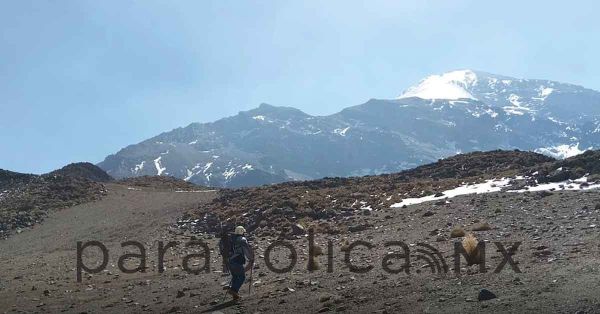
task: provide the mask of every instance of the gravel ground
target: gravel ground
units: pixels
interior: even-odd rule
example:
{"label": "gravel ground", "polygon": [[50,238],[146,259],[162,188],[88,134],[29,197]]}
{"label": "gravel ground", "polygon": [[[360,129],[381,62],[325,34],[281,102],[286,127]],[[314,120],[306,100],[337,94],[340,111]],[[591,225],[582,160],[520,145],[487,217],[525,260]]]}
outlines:
{"label": "gravel ground", "polygon": [[[0,312],[12,313],[21,312],[113,313],[168,312],[278,313],[292,311],[302,313],[331,312],[366,313],[487,313],[550,313],[600,313],[600,294],[597,290],[600,277],[600,190],[543,193],[497,193],[458,197],[443,205],[427,203],[400,208],[376,210],[360,219],[369,225],[363,231],[316,235],[317,245],[327,253],[326,242],[331,240],[333,247],[333,272],[327,273],[327,256],[318,256],[320,268],[310,273],[307,269],[308,239],[301,235],[285,240],[293,245],[298,255],[298,262],[291,272],[279,274],[267,269],[264,258],[266,247],[277,239],[271,236],[250,237],[258,255],[251,294],[244,285],[241,302],[230,302],[221,288],[229,279],[221,273],[221,262],[215,251],[210,254],[210,273],[189,274],[181,269],[183,257],[192,252],[181,245],[165,253],[166,272],[158,273],[158,241],[188,241],[196,237],[206,242],[213,250],[218,240],[208,234],[193,235],[175,227],[177,219],[191,209],[207,204],[216,196],[216,192],[183,192],[165,191],[108,183],[106,196],[100,200],[51,213],[42,223],[0,242]],[[449,238],[453,227],[461,227],[486,243],[487,272],[480,274],[478,265],[467,266],[462,259],[460,275],[454,273],[453,244],[461,238]],[[108,248],[109,260],[106,270],[96,274],[83,273],[82,282],[76,280],[77,241],[99,240]],[[404,241],[411,251],[410,274],[384,272],[382,264],[385,256],[394,249],[384,247],[384,243],[391,240]],[[147,251],[147,270],[143,273],[124,274],[117,267],[118,258],[126,252],[139,252],[134,248],[121,248],[120,243],[129,240],[141,241]],[[438,249],[451,270],[447,273],[431,273],[425,261],[416,259],[419,243],[426,243]],[[363,240],[374,244],[371,250],[358,246],[350,253],[351,263],[358,265],[373,265],[373,270],[361,274],[351,272],[345,264],[343,248],[347,241]],[[522,273],[515,273],[508,264],[499,274],[493,271],[504,258],[492,242],[502,242],[507,249],[515,242],[523,242],[513,257]],[[289,256],[284,249],[274,249],[270,260],[277,266],[285,266]],[[86,265],[100,264],[99,251],[89,248],[83,256]],[[492,292],[498,297],[488,301],[477,301],[481,288]],[[471,231],[479,227],[487,222],[489,230]],[[395,258],[388,267],[402,266]],[[125,263],[135,268],[138,258]]]}

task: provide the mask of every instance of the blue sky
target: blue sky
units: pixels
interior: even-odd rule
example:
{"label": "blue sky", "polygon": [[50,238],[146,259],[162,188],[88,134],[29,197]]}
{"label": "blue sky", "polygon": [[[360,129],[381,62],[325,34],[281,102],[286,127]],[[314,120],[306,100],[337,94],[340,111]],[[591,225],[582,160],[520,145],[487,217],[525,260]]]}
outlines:
{"label": "blue sky", "polygon": [[19,1],[0,1],[0,168],[23,172],[43,173],[76,161],[98,162],[123,147],[192,122],[209,122],[266,103],[296,107],[310,114],[326,115],[373,98],[393,98],[427,75],[455,69],[468,68],[523,78],[543,78],[578,84],[600,91],[600,21],[597,1],[379,1],[68,1]]}

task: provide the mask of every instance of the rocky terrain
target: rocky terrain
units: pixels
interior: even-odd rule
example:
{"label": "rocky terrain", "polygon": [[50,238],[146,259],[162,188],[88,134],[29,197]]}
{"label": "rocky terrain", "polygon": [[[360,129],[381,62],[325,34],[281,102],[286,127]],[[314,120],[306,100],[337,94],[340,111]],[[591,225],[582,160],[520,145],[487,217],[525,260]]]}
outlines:
{"label": "rocky terrain", "polygon": [[140,177],[135,177],[122,179],[117,181],[117,183],[131,187],[149,188],[159,190],[191,191],[202,190],[206,190],[207,188],[169,176],[142,176]]}
{"label": "rocky terrain", "polygon": [[[596,290],[600,275],[600,235],[600,191],[594,178],[598,173],[599,151],[590,152],[564,160],[557,160],[534,153],[515,151],[492,151],[460,155],[396,174],[350,178],[332,178],[303,182],[291,182],[270,186],[219,191],[173,187],[117,182],[104,183],[106,195],[99,200],[48,212],[47,218],[40,224],[0,241],[0,312],[133,313],[149,312],[170,313],[270,313],[290,311],[302,313],[517,313],[532,312],[555,313],[600,313],[600,297]],[[252,278],[242,288],[242,301],[234,302],[221,290],[230,280],[223,272],[217,244],[221,224],[227,230],[233,221],[246,223],[257,258]],[[100,240],[108,249],[106,269],[94,274],[82,272],[82,281],[77,283],[77,241]],[[479,243],[485,243],[485,264],[469,265],[463,256],[455,269],[455,243],[461,244],[466,234],[473,234]],[[209,271],[193,274],[183,270],[185,256],[203,251],[183,245],[192,240],[201,240],[209,246]],[[118,265],[123,254],[140,252],[134,246],[122,247],[121,242],[139,241],[146,249],[146,271],[128,274],[120,271]],[[267,248],[279,239],[292,245],[298,260],[289,272],[277,273],[266,264],[280,269],[288,266],[291,255],[288,249],[279,247],[267,253]],[[468,183],[478,187],[479,182],[488,182],[489,191],[454,196],[449,192]],[[92,268],[102,261],[101,251],[90,246],[82,255],[84,264]],[[165,272],[158,271],[158,242],[176,241],[180,244],[167,250],[164,259]],[[405,206],[393,206],[413,197],[439,196],[437,200]],[[205,253],[190,260],[188,265],[196,270],[204,264]],[[129,257],[120,262],[129,268],[137,267],[141,260]],[[30,176],[3,172],[11,180],[30,180]],[[315,230],[315,249],[309,249],[308,229]],[[408,251],[399,246],[385,246],[387,241],[403,241]],[[351,266],[373,268],[365,272],[353,272]],[[211,217],[216,228],[204,223],[204,217]],[[309,251],[316,255],[316,262],[309,263]],[[408,253],[408,263],[396,254]],[[356,241],[367,241],[362,245],[351,247]]]}
{"label": "rocky terrain", "polygon": [[[12,231],[21,232],[23,228],[31,227],[44,219],[50,211],[64,208],[100,199],[106,193],[104,185],[100,182],[91,180],[85,177],[91,174],[87,165],[71,165],[51,173],[41,176],[11,172],[6,170],[0,170],[0,238],[8,236]],[[101,169],[89,164],[92,167],[103,173]]]}
{"label": "rocky terrain", "polygon": [[363,104],[349,107],[329,116],[313,116],[294,108],[262,104],[257,108],[209,123],[196,123],[161,134],[136,144],[130,145],[107,157],[98,165],[115,178],[149,175],[169,175],[201,185],[232,188],[327,177],[343,177],[395,173],[460,153],[498,149],[536,151],[557,158],[566,158],[600,146],[600,92],[569,84],[545,80],[520,79],[478,71],[459,70],[437,75],[431,75],[408,89],[396,99],[372,99]]}
{"label": "rocky terrain", "polygon": [[375,212],[389,210],[390,206],[407,198],[421,197],[432,195],[469,183],[481,182],[487,179],[528,175],[531,179],[513,183],[513,189],[530,184],[536,184],[535,180],[542,182],[556,182],[580,178],[589,173],[594,181],[599,179],[600,169],[597,169],[600,152],[591,152],[562,161],[536,153],[516,151],[493,151],[491,152],[478,152],[454,156],[437,162],[394,174],[351,178],[327,178],[313,181],[284,183],[270,186],[232,190],[222,190],[217,198],[207,205],[202,206],[183,218],[182,225],[196,231],[217,233],[223,226],[230,228],[237,224],[242,224],[259,234],[283,235],[292,236],[297,229],[297,224],[307,227],[312,226],[323,232],[338,233],[350,230],[361,230],[372,227],[365,218]]}

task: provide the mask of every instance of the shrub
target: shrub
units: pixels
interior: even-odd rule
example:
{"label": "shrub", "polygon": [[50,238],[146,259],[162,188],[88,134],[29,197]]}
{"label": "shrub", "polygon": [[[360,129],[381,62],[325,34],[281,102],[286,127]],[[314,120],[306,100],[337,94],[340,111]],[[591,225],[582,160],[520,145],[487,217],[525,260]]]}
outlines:
{"label": "shrub", "polygon": [[346,252],[349,248],[349,243],[348,239],[344,239],[342,242],[341,250],[342,252]]}
{"label": "shrub", "polygon": [[468,265],[479,264],[481,263],[481,255],[478,248],[478,243],[479,243],[475,236],[471,233],[470,233],[462,240],[462,245],[466,253],[467,257],[467,261]]}
{"label": "shrub", "polygon": [[465,232],[463,228],[461,227],[454,227],[451,231],[450,235],[452,239],[453,238],[456,238],[465,236]]}

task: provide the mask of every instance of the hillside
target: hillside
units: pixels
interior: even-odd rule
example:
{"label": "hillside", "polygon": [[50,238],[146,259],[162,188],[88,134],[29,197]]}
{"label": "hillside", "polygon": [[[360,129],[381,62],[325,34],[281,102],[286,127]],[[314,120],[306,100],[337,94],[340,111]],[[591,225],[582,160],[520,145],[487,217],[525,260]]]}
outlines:
{"label": "hillside", "polygon": [[[452,195],[454,189],[478,185],[489,190],[499,187],[516,190],[541,188],[547,182],[564,182],[581,178],[587,174],[589,178],[583,183],[581,189],[600,181],[600,151],[593,151],[563,160],[558,160],[536,153],[516,151],[490,151],[457,155],[437,162],[394,174],[351,178],[327,178],[319,180],[302,182],[291,182],[268,186],[233,190],[223,190],[208,206],[204,205],[184,216],[181,225],[194,231],[218,233],[221,228],[228,228],[240,223],[259,234],[291,236],[296,231],[294,225],[312,226],[322,232],[337,234],[353,230],[362,230],[372,227],[365,218],[374,213],[385,213],[407,200],[431,197],[436,205],[447,205],[445,193]],[[486,180],[495,180],[485,187]],[[557,186],[551,189],[561,189]]]}

